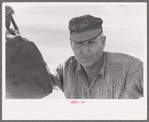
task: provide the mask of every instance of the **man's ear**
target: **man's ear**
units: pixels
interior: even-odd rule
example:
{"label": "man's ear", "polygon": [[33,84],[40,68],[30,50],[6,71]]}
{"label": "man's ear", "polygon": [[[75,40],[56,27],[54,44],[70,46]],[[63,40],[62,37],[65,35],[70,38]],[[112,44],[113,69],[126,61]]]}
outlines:
{"label": "man's ear", "polygon": [[72,42],[70,40],[71,49],[73,49],[72,46]]}
{"label": "man's ear", "polygon": [[103,49],[104,49],[106,41],[106,36],[103,36],[102,39],[102,43]]}

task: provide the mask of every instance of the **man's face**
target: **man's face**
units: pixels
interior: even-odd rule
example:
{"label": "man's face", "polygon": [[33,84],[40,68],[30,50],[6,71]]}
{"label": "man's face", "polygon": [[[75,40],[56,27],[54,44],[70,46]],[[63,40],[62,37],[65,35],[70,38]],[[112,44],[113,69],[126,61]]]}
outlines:
{"label": "man's face", "polygon": [[100,35],[96,38],[88,41],[76,42],[78,43],[71,42],[71,46],[74,53],[75,57],[79,63],[83,65],[85,67],[89,67],[95,64],[100,60],[101,60],[103,52],[103,51],[105,44],[105,38],[102,34]]}

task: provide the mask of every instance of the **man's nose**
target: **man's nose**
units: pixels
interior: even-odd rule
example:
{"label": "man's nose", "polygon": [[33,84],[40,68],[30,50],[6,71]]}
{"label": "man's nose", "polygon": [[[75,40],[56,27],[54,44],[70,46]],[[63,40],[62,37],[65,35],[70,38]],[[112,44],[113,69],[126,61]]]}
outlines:
{"label": "man's nose", "polygon": [[86,43],[84,43],[82,47],[82,53],[87,54],[88,52],[88,47]]}

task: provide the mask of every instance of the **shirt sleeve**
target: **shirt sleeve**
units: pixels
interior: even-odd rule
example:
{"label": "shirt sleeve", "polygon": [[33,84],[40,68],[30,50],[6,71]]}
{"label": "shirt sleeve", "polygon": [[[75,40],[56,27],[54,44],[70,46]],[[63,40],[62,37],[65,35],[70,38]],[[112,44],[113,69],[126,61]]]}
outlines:
{"label": "shirt sleeve", "polygon": [[136,59],[130,66],[126,76],[126,96],[124,97],[129,98],[136,99],[142,97],[143,97],[143,62],[138,59]]}
{"label": "shirt sleeve", "polygon": [[51,78],[51,82],[52,86],[58,86],[64,93],[64,88],[65,90],[64,86],[66,85],[66,78],[69,74],[70,65],[71,66],[76,66],[75,61],[76,61],[74,57],[75,56],[72,56],[68,58],[64,60],[63,60],[60,62],[54,64],[48,65],[50,72],[49,70],[50,74],[49,72]]}

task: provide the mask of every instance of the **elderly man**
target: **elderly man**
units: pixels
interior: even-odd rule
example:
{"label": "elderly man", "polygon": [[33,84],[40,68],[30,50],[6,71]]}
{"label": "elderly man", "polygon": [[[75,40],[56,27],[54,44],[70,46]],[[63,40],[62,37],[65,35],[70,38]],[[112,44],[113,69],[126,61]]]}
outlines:
{"label": "elderly man", "polygon": [[136,58],[126,54],[118,53],[104,52],[103,50],[105,46],[106,38],[103,34],[102,23],[103,23],[102,19],[89,15],[85,15],[83,16],[77,17],[70,20],[69,24],[70,36],[70,41],[71,47],[74,53],[74,55],[62,63],[57,66],[56,70],[50,70],[52,80],[52,84],[57,86],[64,92],[66,99],[135,99],[143,97],[143,62]]}

